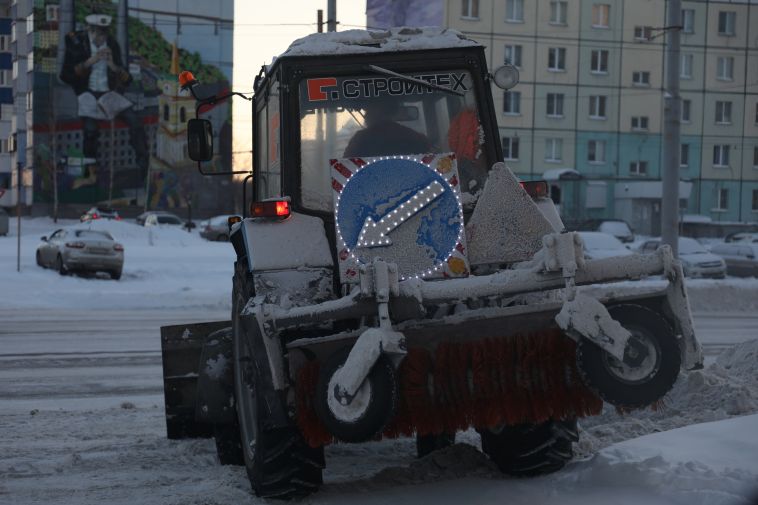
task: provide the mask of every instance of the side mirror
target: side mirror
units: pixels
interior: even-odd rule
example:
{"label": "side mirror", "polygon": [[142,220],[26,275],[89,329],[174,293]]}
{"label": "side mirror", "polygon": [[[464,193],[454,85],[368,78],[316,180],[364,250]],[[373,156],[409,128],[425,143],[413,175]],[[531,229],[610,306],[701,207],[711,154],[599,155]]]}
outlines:
{"label": "side mirror", "polygon": [[43,236],[39,239],[41,239],[41,241],[46,242],[48,241],[48,237],[47,236]]}
{"label": "side mirror", "polygon": [[189,157],[194,161],[202,162],[211,160],[213,156],[213,133],[210,121],[196,118],[197,119],[190,119],[187,124],[188,128],[187,132],[188,148]]}

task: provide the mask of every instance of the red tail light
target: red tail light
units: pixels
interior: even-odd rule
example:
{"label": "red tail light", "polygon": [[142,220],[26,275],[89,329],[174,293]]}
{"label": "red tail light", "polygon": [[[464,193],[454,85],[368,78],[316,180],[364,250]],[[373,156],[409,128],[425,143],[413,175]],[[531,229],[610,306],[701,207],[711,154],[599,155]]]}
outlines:
{"label": "red tail light", "polygon": [[97,213],[93,213],[92,215],[92,219],[99,219],[99,215]]}
{"label": "red tail light", "polygon": [[116,220],[120,220],[123,219],[119,216],[116,216],[115,219]]}
{"label": "red tail light", "polygon": [[544,198],[548,196],[548,186],[546,181],[527,181],[525,182],[520,182],[520,184],[524,189],[533,199]]}
{"label": "red tail light", "polygon": [[117,251],[121,252],[124,251],[124,247],[120,244],[115,244],[113,247],[114,250]]}
{"label": "red tail light", "polygon": [[254,217],[280,218],[282,219],[288,217],[290,214],[290,206],[289,201],[283,200],[279,200],[277,201],[273,201],[255,202],[251,204],[251,216]]}
{"label": "red tail light", "polygon": [[79,249],[83,249],[85,246],[84,242],[77,241],[75,242],[67,242],[65,245],[66,247],[71,248]]}

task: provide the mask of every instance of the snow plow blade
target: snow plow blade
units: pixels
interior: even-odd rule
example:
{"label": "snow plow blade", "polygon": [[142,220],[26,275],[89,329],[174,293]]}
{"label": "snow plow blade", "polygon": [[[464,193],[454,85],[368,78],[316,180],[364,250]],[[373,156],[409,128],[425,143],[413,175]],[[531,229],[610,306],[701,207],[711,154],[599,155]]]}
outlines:
{"label": "snow plow blade", "polygon": [[208,322],[165,326],[161,327],[161,345],[165,408],[167,435],[168,439],[197,438],[206,438],[212,436],[212,425],[196,421],[197,387],[201,356],[207,337],[215,332],[231,326],[229,321]]}

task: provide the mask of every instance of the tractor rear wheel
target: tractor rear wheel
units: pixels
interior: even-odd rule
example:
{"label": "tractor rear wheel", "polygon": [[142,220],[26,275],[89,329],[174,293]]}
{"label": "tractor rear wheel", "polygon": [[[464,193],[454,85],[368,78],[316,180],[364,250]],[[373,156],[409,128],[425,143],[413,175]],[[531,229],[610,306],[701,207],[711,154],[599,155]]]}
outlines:
{"label": "tractor rear wheel", "polygon": [[579,440],[576,418],[566,420],[550,420],[540,424],[528,424],[505,426],[498,431],[488,430],[480,431],[483,452],[506,474],[525,477],[548,474],[560,470],[573,458],[573,443]]}
{"label": "tractor rear wheel", "polygon": [[257,496],[269,498],[288,499],[304,497],[317,490],[321,484],[324,461],[323,447],[313,448],[307,444],[295,424],[284,427],[272,427],[267,423],[268,407],[258,390],[262,382],[259,374],[266,373],[266,367],[256,365],[256,358],[249,346],[247,337],[239,314],[253,293],[253,284],[245,262],[241,260],[235,267],[232,322],[234,363],[234,389],[242,456],[252,488]]}

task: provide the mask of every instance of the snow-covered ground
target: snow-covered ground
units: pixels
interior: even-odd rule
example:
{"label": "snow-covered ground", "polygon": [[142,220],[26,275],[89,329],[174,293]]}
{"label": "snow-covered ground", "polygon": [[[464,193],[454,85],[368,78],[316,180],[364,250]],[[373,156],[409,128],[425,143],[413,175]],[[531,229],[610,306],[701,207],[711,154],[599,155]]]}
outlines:
{"label": "snow-covered ground", "polygon": [[[259,503],[251,494],[243,469],[217,466],[212,440],[169,441],[165,436],[158,326],[171,322],[228,318],[233,252],[229,244],[206,242],[196,234],[170,228],[148,229],[125,222],[96,222],[91,226],[108,229],[125,247],[124,275],[119,282],[98,278],[63,277],[34,265],[34,253],[40,237],[57,229],[49,218],[23,219],[21,273],[16,272],[16,233],[0,238],[0,504],[132,504],[209,505]],[[754,505],[758,499],[758,339],[758,280],[688,281],[698,331],[702,329],[708,341],[727,349],[704,370],[683,374],[661,408],[622,415],[609,408],[602,415],[581,421],[582,439],[576,448],[577,459],[560,473],[537,479],[504,478],[477,449],[478,437],[474,431],[458,435],[459,444],[422,460],[414,460],[415,444],[407,439],[328,447],[324,489],[305,503],[556,504],[568,505],[621,504]],[[60,225],[80,225],[70,220]]]}

